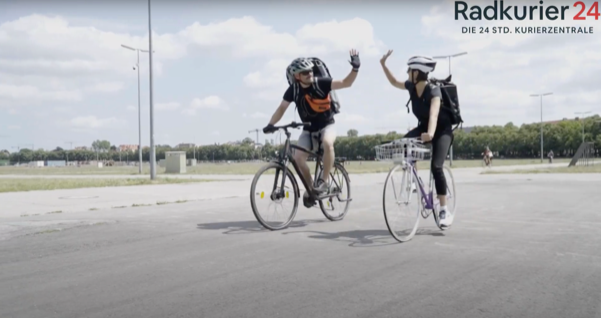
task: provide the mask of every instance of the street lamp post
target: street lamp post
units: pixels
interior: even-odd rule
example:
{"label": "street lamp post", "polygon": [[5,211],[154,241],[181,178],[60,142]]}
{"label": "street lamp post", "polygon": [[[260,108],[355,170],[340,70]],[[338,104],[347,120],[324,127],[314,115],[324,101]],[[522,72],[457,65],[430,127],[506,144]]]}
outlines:
{"label": "street lamp post", "polygon": [[544,147],[543,146],[543,108],[542,97],[554,94],[551,92],[547,92],[549,93],[537,94],[532,94],[529,96],[534,97],[540,97],[540,117],[541,115],[540,124],[540,144],[541,148],[540,153],[541,159],[541,163],[543,163],[543,151]]}
{"label": "street lamp post", "polygon": [[[580,118],[582,129],[582,141],[584,144],[585,140],[584,123],[584,118]],[[591,113],[591,111],[586,111],[588,112],[575,112],[576,115],[586,115]]]}
{"label": "street lamp post", "polygon": [[153,59],[152,36],[151,13],[151,0],[148,0],[148,14],[149,48],[149,80],[150,102],[150,166],[151,180],[154,180],[156,177],[156,159],[154,139],[154,119],[153,112],[154,114],[153,99]]}
{"label": "street lamp post", "polygon": [[138,151],[139,155],[139,173],[142,174],[142,152],[141,129],[141,117],[140,94],[140,76],[139,57],[139,53],[142,52],[147,53],[150,51],[137,48],[135,48],[125,45],[122,44],[121,46],[127,49],[132,50],[137,52],[137,60],[136,67],[138,75],[138,122],[139,143],[139,147]]}
{"label": "street lamp post", "polygon": [[[69,165],[68,152],[69,151],[65,151],[66,155],[66,162],[67,166]],[[64,143],[69,144],[70,144],[71,148],[70,146],[70,149],[73,150],[73,142],[71,141],[69,141]]]}
{"label": "street lamp post", "polygon": [[[437,59],[448,59],[449,67],[449,77],[451,74],[451,59],[454,57],[462,56],[467,54],[467,52],[462,52],[458,53],[449,55],[435,56],[432,58]],[[450,155],[449,153],[450,161],[450,166],[452,166],[453,160],[453,147],[451,144],[450,151]]]}

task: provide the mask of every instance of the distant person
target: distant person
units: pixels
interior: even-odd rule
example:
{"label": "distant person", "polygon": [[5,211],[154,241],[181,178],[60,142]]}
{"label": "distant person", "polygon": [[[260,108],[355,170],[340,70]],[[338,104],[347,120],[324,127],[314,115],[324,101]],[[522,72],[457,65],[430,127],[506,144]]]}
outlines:
{"label": "distant person", "polygon": [[493,153],[492,152],[489,148],[489,146],[487,146],[483,153],[483,159],[486,165],[488,166],[492,164],[493,157]]}
{"label": "distant person", "polygon": [[554,154],[552,150],[548,153],[549,164],[550,163],[554,162],[553,161]]}

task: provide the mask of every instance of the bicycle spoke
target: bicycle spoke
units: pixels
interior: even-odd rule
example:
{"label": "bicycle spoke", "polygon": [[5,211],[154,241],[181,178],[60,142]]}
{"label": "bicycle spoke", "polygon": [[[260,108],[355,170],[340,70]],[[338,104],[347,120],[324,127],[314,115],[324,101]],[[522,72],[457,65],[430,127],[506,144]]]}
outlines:
{"label": "bicycle spoke", "polygon": [[[297,186],[290,171],[289,170],[284,178],[283,166],[275,163],[271,163],[264,167],[256,174],[251,187],[251,205],[256,218],[265,227],[271,230],[285,228],[290,223],[296,214],[298,203],[297,191]],[[271,169],[277,170],[273,175],[265,172]],[[260,190],[265,187],[271,189],[267,191]],[[285,182],[284,187],[282,187],[282,182]],[[274,180],[267,180],[274,177]],[[279,179],[280,175],[283,179]]]}
{"label": "bicycle spoke", "polygon": [[346,172],[342,166],[338,164],[335,164],[331,173],[330,171],[330,176],[328,184],[328,189],[333,190],[324,198],[319,200],[320,207],[324,215],[329,219],[333,221],[340,220],[346,215],[350,202],[350,183]]}

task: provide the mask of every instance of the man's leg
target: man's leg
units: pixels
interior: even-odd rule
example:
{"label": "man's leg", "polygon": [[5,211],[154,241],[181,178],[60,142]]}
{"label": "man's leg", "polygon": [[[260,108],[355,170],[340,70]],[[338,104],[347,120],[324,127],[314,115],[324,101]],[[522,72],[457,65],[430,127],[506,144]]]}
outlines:
{"label": "man's leg", "polygon": [[[312,184],[311,172],[309,167],[307,161],[309,154],[305,152],[299,150],[295,150],[294,158],[297,163],[303,178],[307,181],[311,188]],[[297,145],[307,150],[311,150],[311,137],[309,133],[304,130],[299,137]],[[306,189],[307,191],[311,191],[313,189]]]}
{"label": "man's leg", "polygon": [[323,183],[320,182],[317,190],[321,192],[328,190],[328,184],[330,172],[334,164],[335,157],[334,144],[336,137],[336,131],[334,125],[330,125],[322,130],[322,144],[324,151],[323,161],[324,165],[322,176]]}

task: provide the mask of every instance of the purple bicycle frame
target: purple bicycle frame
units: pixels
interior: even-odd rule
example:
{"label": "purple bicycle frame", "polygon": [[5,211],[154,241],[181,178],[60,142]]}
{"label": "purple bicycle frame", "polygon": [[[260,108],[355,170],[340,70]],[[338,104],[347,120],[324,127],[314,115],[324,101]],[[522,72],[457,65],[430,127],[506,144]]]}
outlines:
{"label": "purple bicycle frame", "polygon": [[422,201],[425,201],[425,209],[434,210],[433,199],[433,192],[431,191],[428,193],[424,190],[422,181],[417,174],[417,170],[415,166],[415,161],[411,161],[410,164],[413,174],[417,182],[422,195]]}

